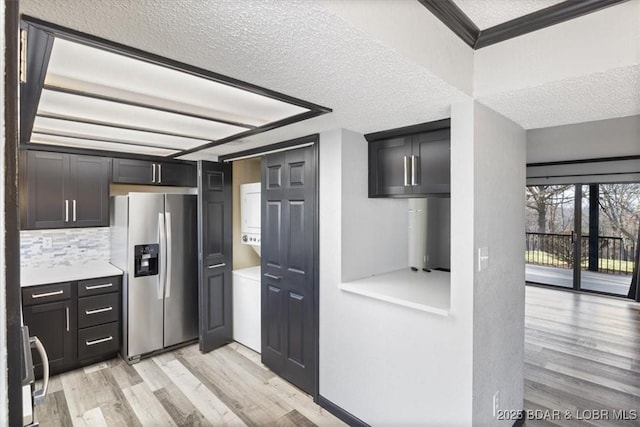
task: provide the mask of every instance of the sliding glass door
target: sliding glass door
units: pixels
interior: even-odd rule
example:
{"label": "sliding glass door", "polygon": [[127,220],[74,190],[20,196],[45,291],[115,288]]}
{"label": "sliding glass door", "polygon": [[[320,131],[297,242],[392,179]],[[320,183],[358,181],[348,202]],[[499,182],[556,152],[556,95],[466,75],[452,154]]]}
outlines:
{"label": "sliding glass door", "polygon": [[574,216],[575,195],[573,185],[552,185],[548,186],[535,186],[527,187],[526,198],[526,278],[528,282],[532,282],[569,288],[573,288],[574,246],[575,233]]}
{"label": "sliding glass door", "polygon": [[633,271],[640,211],[640,184],[580,184],[526,187],[526,280],[529,282],[621,296],[628,294]]}

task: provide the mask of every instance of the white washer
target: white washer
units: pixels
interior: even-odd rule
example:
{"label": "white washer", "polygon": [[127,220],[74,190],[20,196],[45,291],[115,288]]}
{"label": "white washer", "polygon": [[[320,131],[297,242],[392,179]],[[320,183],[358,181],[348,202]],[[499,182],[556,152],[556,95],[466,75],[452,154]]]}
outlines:
{"label": "white washer", "polygon": [[246,268],[233,271],[233,339],[259,353],[261,352],[261,308],[260,285],[260,278],[261,266]]}

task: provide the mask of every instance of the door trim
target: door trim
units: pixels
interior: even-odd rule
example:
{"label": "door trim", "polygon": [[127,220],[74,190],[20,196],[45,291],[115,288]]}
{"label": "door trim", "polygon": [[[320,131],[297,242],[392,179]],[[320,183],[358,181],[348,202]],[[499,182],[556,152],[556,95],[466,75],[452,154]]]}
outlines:
{"label": "door trim", "polygon": [[314,250],[313,262],[314,268],[313,275],[314,297],[313,308],[314,312],[313,317],[314,321],[313,336],[315,351],[315,372],[313,400],[317,403],[320,397],[319,388],[319,368],[320,364],[319,353],[319,303],[320,299],[319,286],[319,208],[320,199],[319,197],[320,191],[319,160],[319,145],[320,141],[319,134],[314,134],[310,138],[313,142],[314,163],[313,165],[316,184],[315,187],[315,208],[313,213],[314,217],[313,225],[314,243]]}
{"label": "door trim", "polygon": [[5,237],[6,291],[6,309],[7,349],[8,411],[7,421],[9,425],[22,425],[23,416],[22,412],[21,355],[21,317],[19,233],[18,196],[18,143],[19,139],[18,108],[18,76],[19,22],[19,1],[4,0],[5,12],[4,22],[5,30],[5,42],[4,121],[6,127],[4,157],[4,191]]}
{"label": "door trim", "polygon": [[312,134],[309,135],[265,146],[255,148],[241,151],[225,155],[219,157],[219,162],[231,162],[253,157],[259,157],[266,154],[274,152],[285,151],[290,149],[301,148],[305,146],[317,145],[319,141],[319,134]]}

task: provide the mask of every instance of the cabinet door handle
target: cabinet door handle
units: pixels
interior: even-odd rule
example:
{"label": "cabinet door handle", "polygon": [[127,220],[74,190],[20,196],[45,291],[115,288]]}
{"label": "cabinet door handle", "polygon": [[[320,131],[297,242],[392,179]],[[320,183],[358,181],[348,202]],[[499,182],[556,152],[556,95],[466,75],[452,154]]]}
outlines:
{"label": "cabinet door handle", "polygon": [[154,162],[152,165],[152,183],[155,183],[156,169],[156,165]]}
{"label": "cabinet door handle", "polygon": [[65,200],[65,222],[69,222],[69,201],[67,200]]}
{"label": "cabinet door handle", "polygon": [[404,156],[404,186],[409,186],[408,169],[408,156]]}
{"label": "cabinet door handle", "polygon": [[34,299],[52,296],[64,294],[64,290],[58,290],[56,291],[49,292],[38,294],[32,294],[31,298]]}
{"label": "cabinet door handle", "polygon": [[264,276],[273,280],[279,280],[283,277],[281,276],[277,276],[267,273],[265,273]]}
{"label": "cabinet door handle", "polygon": [[65,307],[66,315],[66,331],[69,332],[70,330],[70,323],[69,306]]}
{"label": "cabinet door handle", "polygon": [[160,184],[162,181],[162,165],[160,164],[158,164],[158,183]]}
{"label": "cabinet door handle", "polygon": [[86,342],[86,346],[90,346],[106,342],[113,340],[113,336],[109,336],[104,338],[94,340],[92,341],[87,340]]}
{"label": "cabinet door handle", "polygon": [[111,287],[114,285],[112,283],[108,283],[106,284],[95,285],[89,286],[85,286],[85,290],[91,290],[104,288]]}
{"label": "cabinet door handle", "polygon": [[72,214],[73,222],[76,222],[76,202],[75,198],[72,202]]}
{"label": "cabinet door handle", "polygon": [[90,310],[85,310],[86,315],[91,315],[106,312],[114,310],[112,306],[108,306],[103,308]]}
{"label": "cabinet door handle", "polygon": [[412,154],[411,159],[411,184],[412,186],[416,186],[418,185],[417,181],[417,177],[416,170],[417,170],[416,163],[416,159],[419,157]]}
{"label": "cabinet door handle", "polygon": [[226,263],[218,263],[220,264],[216,264],[208,266],[208,269],[211,269],[218,268],[226,266]]}

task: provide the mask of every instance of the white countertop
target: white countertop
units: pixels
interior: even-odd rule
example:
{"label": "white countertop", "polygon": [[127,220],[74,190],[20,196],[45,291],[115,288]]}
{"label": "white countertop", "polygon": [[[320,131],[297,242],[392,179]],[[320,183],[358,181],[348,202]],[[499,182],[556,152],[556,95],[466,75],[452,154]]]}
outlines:
{"label": "white countertop", "polygon": [[419,310],[444,316],[448,316],[450,308],[450,273],[441,271],[433,270],[429,273],[421,271],[414,272],[408,268],[353,281],[342,283],[339,287],[345,291],[396,304]]}
{"label": "white countertop", "polygon": [[92,262],[84,264],[66,265],[51,267],[21,268],[21,287],[25,287],[53,283],[82,280],[102,277],[122,275],[123,272],[108,262],[105,261],[101,262]]}

